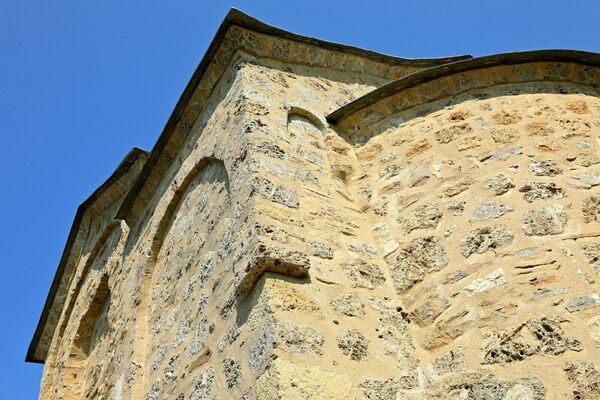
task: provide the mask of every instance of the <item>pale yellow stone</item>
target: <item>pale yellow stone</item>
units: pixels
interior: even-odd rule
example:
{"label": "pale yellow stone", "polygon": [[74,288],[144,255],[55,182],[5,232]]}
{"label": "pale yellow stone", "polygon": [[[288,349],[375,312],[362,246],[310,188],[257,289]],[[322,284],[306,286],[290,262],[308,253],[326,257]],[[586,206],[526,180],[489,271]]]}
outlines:
{"label": "pale yellow stone", "polygon": [[286,400],[336,400],[349,399],[352,382],[347,375],[333,373],[322,369],[321,367],[296,364],[278,358],[265,373],[259,377],[256,383],[256,400],[265,400],[277,399]]}
{"label": "pale yellow stone", "polygon": [[[413,62],[382,57],[285,35],[238,16],[230,21],[193,85],[152,156],[135,150],[94,197],[83,205],[52,296],[29,358],[45,362],[40,399],[388,399],[528,399],[599,398],[600,322],[598,303],[600,288],[600,196],[597,192],[600,172],[596,158],[600,150],[600,102],[596,88],[600,75],[594,55],[535,62],[502,63],[477,67],[478,60],[455,64],[474,67],[452,74],[452,66],[434,67],[451,60]],[[430,66],[428,72],[398,83],[387,85]],[[357,109],[343,107],[360,98]]]}

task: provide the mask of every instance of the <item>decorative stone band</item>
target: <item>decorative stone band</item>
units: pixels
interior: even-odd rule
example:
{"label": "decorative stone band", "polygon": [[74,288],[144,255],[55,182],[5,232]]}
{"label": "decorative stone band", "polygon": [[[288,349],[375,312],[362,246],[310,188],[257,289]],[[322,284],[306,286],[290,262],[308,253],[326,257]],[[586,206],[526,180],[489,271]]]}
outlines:
{"label": "decorative stone band", "polygon": [[480,89],[501,85],[549,82],[576,84],[595,88],[600,80],[600,54],[588,52],[568,50],[541,50],[535,51],[519,52],[500,54],[459,61],[423,70],[412,74],[383,86],[361,97],[330,114],[327,118],[331,123],[335,123],[342,131],[351,134],[386,120],[393,115],[419,106]]}

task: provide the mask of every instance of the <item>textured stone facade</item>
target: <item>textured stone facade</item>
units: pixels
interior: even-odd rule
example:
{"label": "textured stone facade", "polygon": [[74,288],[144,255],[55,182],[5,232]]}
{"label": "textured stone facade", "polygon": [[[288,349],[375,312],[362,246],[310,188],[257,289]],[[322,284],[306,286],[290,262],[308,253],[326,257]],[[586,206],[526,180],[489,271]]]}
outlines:
{"label": "textured stone facade", "polygon": [[112,176],[80,209],[27,359],[46,363],[39,397],[43,399],[515,399],[600,399],[600,155],[599,55],[579,52],[529,52],[475,59],[403,60],[289,34],[232,11],[224,23],[151,154],[134,150]]}

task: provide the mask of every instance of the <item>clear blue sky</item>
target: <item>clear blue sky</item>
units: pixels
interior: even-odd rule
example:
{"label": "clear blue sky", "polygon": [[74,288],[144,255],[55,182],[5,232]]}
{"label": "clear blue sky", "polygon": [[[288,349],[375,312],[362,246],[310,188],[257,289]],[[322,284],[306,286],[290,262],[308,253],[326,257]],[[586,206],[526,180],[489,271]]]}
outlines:
{"label": "clear blue sky", "polygon": [[517,50],[548,48],[569,48],[600,52],[600,0],[563,1],[552,0],[442,1],[311,1],[252,0],[242,1],[84,1],[0,0],[0,134],[2,149],[0,162],[0,400],[36,399],[42,369],[40,365],[24,363],[25,353],[39,317],[77,207],[113,170],[132,146],[151,149],[179,96],[229,8],[234,6],[267,22],[298,33],[405,57],[423,57],[465,54],[480,55]]}

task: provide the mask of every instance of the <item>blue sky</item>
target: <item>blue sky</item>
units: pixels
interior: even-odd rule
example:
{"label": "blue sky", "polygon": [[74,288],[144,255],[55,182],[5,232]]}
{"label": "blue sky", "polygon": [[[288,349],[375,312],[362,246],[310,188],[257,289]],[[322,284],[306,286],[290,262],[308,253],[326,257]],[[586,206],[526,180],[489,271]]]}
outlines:
{"label": "blue sky", "polygon": [[465,54],[480,55],[518,50],[549,48],[568,48],[600,52],[600,2],[592,0],[569,1],[413,1],[273,1],[269,0],[225,1],[64,1],[0,0],[0,135],[3,150],[0,157],[0,269],[0,400],[36,399],[42,370],[40,365],[24,363],[25,353],[39,317],[77,207],[114,169],[125,154],[134,146],[151,149],[184,87],[229,8],[234,6],[267,22],[298,33],[405,57],[426,57]]}

